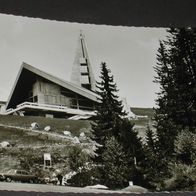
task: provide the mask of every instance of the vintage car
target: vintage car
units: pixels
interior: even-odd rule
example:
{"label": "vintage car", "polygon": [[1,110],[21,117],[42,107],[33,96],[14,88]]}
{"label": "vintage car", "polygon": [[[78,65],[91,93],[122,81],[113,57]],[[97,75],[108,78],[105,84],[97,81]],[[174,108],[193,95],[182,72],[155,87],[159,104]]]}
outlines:
{"label": "vintage car", "polygon": [[27,182],[31,183],[35,183],[39,180],[38,179],[35,175],[33,175],[28,172],[24,170],[20,170],[12,169],[8,171],[8,172],[0,174],[0,179],[8,182],[14,181]]}

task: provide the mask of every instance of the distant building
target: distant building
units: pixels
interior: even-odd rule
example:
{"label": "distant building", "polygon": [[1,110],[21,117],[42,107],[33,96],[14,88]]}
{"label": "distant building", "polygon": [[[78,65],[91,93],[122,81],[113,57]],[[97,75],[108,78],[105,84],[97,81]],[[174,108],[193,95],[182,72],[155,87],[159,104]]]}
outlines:
{"label": "distant building", "polygon": [[77,50],[72,73],[72,82],[65,81],[25,63],[22,64],[11,92],[5,107],[6,111],[5,114],[33,115],[34,116],[57,117],[67,118],[74,119],[84,119],[92,117],[95,113],[95,106],[98,102],[98,96],[95,92],[95,81],[89,59],[84,39],[84,35],[80,33]]}

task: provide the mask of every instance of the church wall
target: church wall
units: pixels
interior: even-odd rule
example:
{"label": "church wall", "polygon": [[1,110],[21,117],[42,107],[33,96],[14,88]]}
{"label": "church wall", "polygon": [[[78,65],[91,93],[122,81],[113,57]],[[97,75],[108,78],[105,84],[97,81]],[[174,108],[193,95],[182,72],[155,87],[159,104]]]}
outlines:
{"label": "church wall", "polygon": [[40,94],[51,95],[60,95],[60,87],[58,85],[43,81],[42,81],[39,79],[37,79],[33,86],[33,96],[37,96],[35,95],[42,93]]}
{"label": "church wall", "polygon": [[45,94],[39,93],[35,96],[37,96],[37,103],[44,104],[45,104],[45,100],[44,95]]}
{"label": "church wall", "polygon": [[67,89],[63,88],[58,85],[43,79],[39,78],[37,78],[35,83],[33,84],[32,93],[32,97],[33,95],[32,101],[38,103],[42,104],[57,105],[66,106],[71,108],[89,110],[93,110],[94,108],[94,102],[82,96],[78,95],[78,94]]}
{"label": "church wall", "polygon": [[65,96],[61,95],[61,89],[58,85],[37,79],[37,80],[33,86],[33,97],[37,97],[37,99],[33,99],[38,101],[34,101],[43,104],[61,105],[66,106],[70,106],[70,98],[69,98]]}

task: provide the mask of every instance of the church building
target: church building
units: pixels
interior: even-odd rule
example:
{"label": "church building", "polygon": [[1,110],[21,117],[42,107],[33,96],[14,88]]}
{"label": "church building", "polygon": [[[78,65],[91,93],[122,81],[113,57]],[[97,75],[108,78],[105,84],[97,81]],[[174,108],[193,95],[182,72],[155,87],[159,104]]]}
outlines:
{"label": "church building", "polygon": [[16,114],[21,115],[36,116],[55,117],[73,119],[86,119],[90,118],[95,115],[95,105],[99,102],[98,100],[99,96],[95,92],[95,80],[89,58],[86,46],[84,36],[81,31],[78,41],[78,45],[74,62],[71,79],[71,82],[66,81],[58,78],[44,71],[40,70],[33,66],[26,63],[22,64],[12,89],[5,107],[5,115]]}

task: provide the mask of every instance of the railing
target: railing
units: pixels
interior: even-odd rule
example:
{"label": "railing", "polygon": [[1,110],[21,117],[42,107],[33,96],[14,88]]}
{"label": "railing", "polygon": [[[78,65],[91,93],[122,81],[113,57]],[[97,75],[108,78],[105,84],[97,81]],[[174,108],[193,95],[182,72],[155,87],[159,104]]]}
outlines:
{"label": "railing", "polygon": [[[44,104],[38,103],[28,102],[24,102],[22,103],[16,106],[18,107],[15,108],[19,108],[20,107],[29,105],[30,106],[36,106],[45,107],[59,109],[63,109],[61,110],[65,109],[70,108],[65,106],[60,105],[56,105]],[[91,110],[91,111],[94,110],[94,109],[95,108],[91,107],[76,105],[71,105],[71,108],[76,109]],[[13,108],[7,110],[7,111],[9,110],[10,111],[14,109],[11,109]]]}
{"label": "railing", "polygon": [[79,115],[84,116],[82,115],[87,115],[94,116],[96,114],[94,108],[91,108],[91,111],[90,108],[91,107],[81,106],[73,108],[74,106],[73,104],[72,107],[68,107],[60,105],[54,105],[38,103],[30,102],[24,102],[22,103],[17,105],[16,108],[10,108],[7,110],[6,110],[4,114],[6,115],[13,114],[11,113],[22,111],[26,109],[24,108],[34,109],[49,110],[59,112],[64,112],[70,114]]}
{"label": "railing", "polygon": [[28,106],[26,105],[33,106],[46,107],[50,108],[61,109],[65,109],[69,108],[64,106],[58,105],[60,106],[54,105],[44,104],[38,103],[28,102],[24,102],[22,103],[18,105],[17,104],[17,108],[24,106]]}
{"label": "railing", "polygon": [[7,110],[6,110],[5,114],[7,114],[7,115],[12,113],[17,112],[21,110],[24,110],[26,108],[32,108],[37,109],[50,110],[62,112],[64,112],[77,115],[95,115],[95,111],[90,111],[79,109],[81,108],[76,109],[72,108],[59,105],[60,106],[56,105],[53,105],[37,103],[29,102],[24,102],[20,104],[15,108],[11,108]]}

